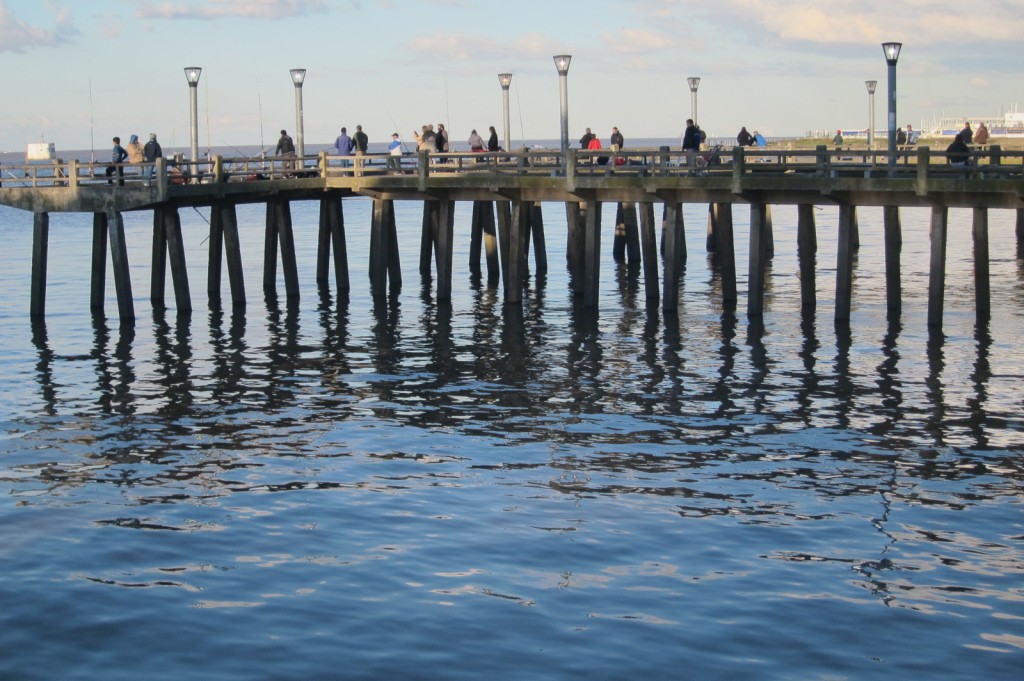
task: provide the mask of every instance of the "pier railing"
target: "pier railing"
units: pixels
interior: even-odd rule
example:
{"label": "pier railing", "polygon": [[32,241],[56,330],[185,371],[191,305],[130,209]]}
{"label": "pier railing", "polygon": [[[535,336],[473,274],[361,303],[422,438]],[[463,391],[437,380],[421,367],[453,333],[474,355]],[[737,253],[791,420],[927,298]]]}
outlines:
{"label": "pier railing", "polygon": [[3,166],[0,189],[115,185],[146,186],[152,172],[152,187],[181,185],[311,179],[415,176],[419,178],[464,176],[629,177],[715,177],[745,175],[799,175],[805,177],[872,177],[915,178],[922,176],[1005,179],[1024,178],[1024,152],[993,147],[972,150],[964,163],[953,163],[948,153],[924,147],[897,151],[892,164],[886,150],[836,150],[832,149],[798,150],[717,147],[688,153],[666,148],[571,150],[567,159],[556,149],[529,149],[511,152],[406,153],[401,156],[382,154],[343,157],[326,155],[290,158],[212,157],[194,162],[159,159],[156,163],[116,164],[112,175],[106,175],[111,163],[92,163],[73,160]]}

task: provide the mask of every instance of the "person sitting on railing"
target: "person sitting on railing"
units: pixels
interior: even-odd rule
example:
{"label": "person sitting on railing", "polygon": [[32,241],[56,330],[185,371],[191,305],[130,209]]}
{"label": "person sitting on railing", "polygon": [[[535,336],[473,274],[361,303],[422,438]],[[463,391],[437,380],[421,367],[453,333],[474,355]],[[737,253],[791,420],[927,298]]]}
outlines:
{"label": "person sitting on railing", "polygon": [[489,130],[490,134],[487,146],[488,151],[496,152],[498,151],[502,151],[502,149],[499,145],[498,138],[495,127],[490,125]]}
{"label": "person sitting on railing", "polygon": [[745,126],[743,126],[737,136],[737,145],[743,147],[750,146],[754,144],[754,140],[752,135],[748,132]]}
{"label": "person sitting on railing", "polygon": [[946,149],[947,158],[949,165],[963,166],[967,166],[970,155],[970,151],[965,140],[963,135],[957,135],[952,143]]}
{"label": "person sitting on railing", "polygon": [[[139,141],[137,134],[131,134],[127,149],[130,164],[136,165],[143,163],[145,159],[143,146]],[[143,172],[143,168],[139,168],[139,175],[141,176]]]}
{"label": "person sitting on railing", "polygon": [[[599,139],[596,135],[592,135],[590,140],[588,141],[587,150],[598,150],[602,149],[602,145]],[[608,159],[605,155],[601,157],[597,157],[597,163],[600,165],[605,165]]]}

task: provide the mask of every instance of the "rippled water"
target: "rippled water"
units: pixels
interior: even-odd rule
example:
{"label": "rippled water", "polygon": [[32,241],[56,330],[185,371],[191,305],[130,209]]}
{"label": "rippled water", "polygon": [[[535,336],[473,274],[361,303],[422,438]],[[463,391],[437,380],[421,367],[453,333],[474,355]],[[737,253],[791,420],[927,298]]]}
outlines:
{"label": "rippled water", "polygon": [[837,213],[819,210],[818,311],[801,315],[795,251],[795,209],[774,207],[776,248],[762,325],[745,317],[746,211],[736,210],[740,314],[720,310],[717,273],[703,251],[706,206],[686,207],[688,258],[677,318],[645,306],[641,275],[610,258],[614,206],[606,206],[600,307],[587,312],[573,298],[564,266],[564,210],[545,203],[550,272],[530,279],[521,311],[467,273],[469,205],[458,206],[454,300],[439,304],[418,277],[419,204],[398,206],[405,288],[375,305],[366,275],[369,203],[345,200],[353,292],[346,302],[316,292],[316,204],[292,204],[303,294],[296,304],[261,299],[262,206],[239,207],[249,306],[242,314],[208,309],[205,299],[206,213],[182,211],[195,312],[188,318],[151,311],[148,301],[151,213],[125,216],[138,322],[121,329],[109,276],[108,320],[93,321],[88,310],[90,218],[52,214],[46,323],[33,325],[27,315],[32,215],[0,208],[0,321],[0,527],[0,679],[667,678],[859,679],[882,678],[1016,679],[1024,665],[1024,389],[1024,265],[1014,258],[1013,212],[991,212],[993,319],[975,324],[969,211],[952,211],[944,333],[927,332],[928,212],[904,210],[903,319],[886,322],[880,209],[861,209],[852,324],[838,329],[832,323]]}

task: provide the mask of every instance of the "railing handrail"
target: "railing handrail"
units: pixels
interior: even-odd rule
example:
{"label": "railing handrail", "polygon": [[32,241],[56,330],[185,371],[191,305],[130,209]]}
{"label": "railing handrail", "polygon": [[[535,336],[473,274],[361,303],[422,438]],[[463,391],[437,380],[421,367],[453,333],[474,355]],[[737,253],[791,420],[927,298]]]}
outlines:
{"label": "railing handrail", "polygon": [[[156,162],[121,163],[61,160],[0,166],[0,189],[50,187],[71,187],[107,184],[106,169],[111,166],[122,169],[126,182],[134,183],[147,176],[150,168],[155,168],[154,184],[219,183],[248,180],[267,181],[388,175],[415,176],[421,185],[432,177],[488,173],[496,175],[539,175],[559,177],[619,176],[712,176],[783,175],[793,173],[826,177],[863,174],[869,177],[896,176],[904,179],[931,175],[980,173],[986,179],[1021,180],[1024,176],[1024,150],[1004,150],[998,145],[969,149],[965,165],[953,165],[950,153],[923,145],[899,149],[892,158],[886,149],[835,149],[822,145],[814,149],[784,149],[764,147],[712,147],[689,153],[666,147],[643,147],[618,149],[570,149],[568,162],[564,162],[560,149],[535,148],[505,151],[407,152],[398,157],[386,152],[344,157],[322,153],[300,157],[226,157],[217,155],[196,161],[160,159]],[[195,167],[195,178],[188,172]]]}

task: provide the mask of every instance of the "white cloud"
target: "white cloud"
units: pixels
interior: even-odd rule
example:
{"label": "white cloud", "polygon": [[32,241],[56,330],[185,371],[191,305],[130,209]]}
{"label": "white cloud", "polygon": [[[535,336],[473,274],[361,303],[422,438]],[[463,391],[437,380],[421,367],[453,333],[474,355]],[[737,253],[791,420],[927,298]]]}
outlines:
{"label": "white cloud", "polygon": [[34,47],[45,47],[58,46],[78,34],[71,20],[70,10],[64,8],[55,10],[51,9],[54,15],[54,28],[47,28],[31,25],[18,19],[10,10],[5,0],[0,0],[0,52],[15,52],[20,53]]}
{"label": "white cloud", "polygon": [[145,2],[136,11],[136,17],[146,19],[201,19],[244,18],[273,20],[327,12],[326,0],[207,0],[189,3],[180,0],[176,2]]}

